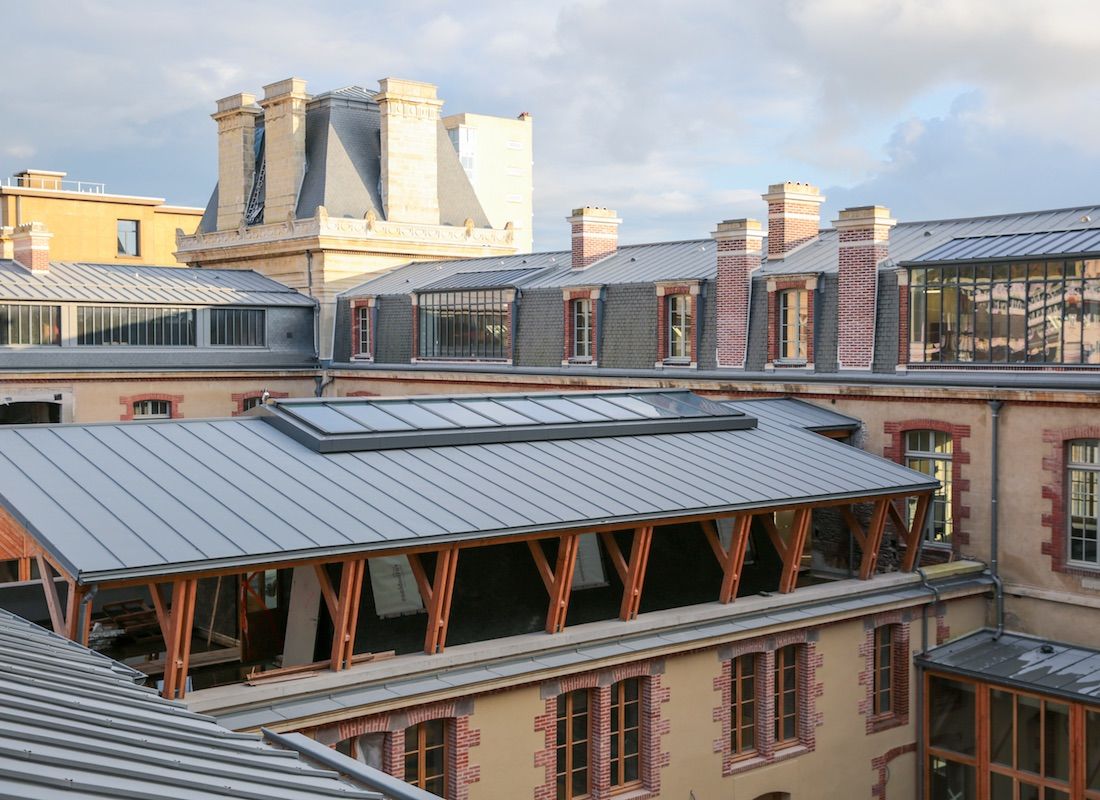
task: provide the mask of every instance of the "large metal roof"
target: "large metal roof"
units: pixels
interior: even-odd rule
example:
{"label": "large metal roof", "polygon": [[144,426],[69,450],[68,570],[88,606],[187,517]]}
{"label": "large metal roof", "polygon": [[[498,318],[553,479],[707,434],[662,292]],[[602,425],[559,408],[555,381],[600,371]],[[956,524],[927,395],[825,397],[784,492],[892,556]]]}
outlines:
{"label": "large metal roof", "polygon": [[774,423],[795,425],[811,431],[857,430],[861,425],[861,419],[842,414],[800,399],[791,397],[722,401],[722,404],[751,416]]}
{"label": "large metal roof", "polygon": [[523,269],[505,270],[468,271],[457,272],[439,280],[424,286],[419,290],[427,292],[454,290],[494,289],[520,286],[540,272],[539,268],[521,268]]}
{"label": "large metal roof", "polygon": [[231,732],[209,717],[189,712],[182,704],[162,699],[157,693],[134,682],[145,677],[122,665],[0,609],[0,797],[40,800],[171,797],[175,800],[204,800],[216,798],[252,798],[256,800],[319,800],[323,798],[378,798],[382,796],[345,783],[336,772],[309,767],[295,753],[268,746],[258,736]]}
{"label": "large metal roof", "polygon": [[621,434],[554,440],[493,442],[327,453],[303,445],[262,418],[0,427],[0,500],[73,576],[86,583],[387,550],[399,547],[674,518],[799,503],[925,490],[937,485],[925,475],[790,425],[764,423],[752,429],[657,433],[639,427]]}
{"label": "large metal roof", "polygon": [[1022,233],[956,238],[910,260],[909,264],[923,264],[931,262],[952,262],[978,260],[1015,259],[1056,255],[1073,256],[1100,255],[1100,229],[1078,230]]}
{"label": "large metal roof", "polygon": [[982,630],[936,648],[916,658],[917,663],[926,668],[990,682],[1085,703],[1100,704],[1100,650],[1049,641],[1018,633],[1006,633],[996,640],[991,630]]}
{"label": "large metal roof", "polygon": [[11,260],[0,260],[0,301],[82,302],[95,303],[272,306],[313,306],[314,300],[273,280],[251,271],[58,262],[52,262],[48,272],[34,273]]}

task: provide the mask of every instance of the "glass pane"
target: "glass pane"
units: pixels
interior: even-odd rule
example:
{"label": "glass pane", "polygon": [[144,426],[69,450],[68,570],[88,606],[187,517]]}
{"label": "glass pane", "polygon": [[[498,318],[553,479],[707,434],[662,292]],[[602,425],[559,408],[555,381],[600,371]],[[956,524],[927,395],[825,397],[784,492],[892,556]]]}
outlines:
{"label": "glass pane", "polygon": [[389,414],[419,429],[427,430],[452,428],[457,427],[455,423],[436,414],[431,411],[431,403],[427,408],[423,408],[413,402],[393,402],[384,404],[383,409]]}
{"label": "glass pane", "polygon": [[1015,800],[1015,791],[1014,780],[1009,776],[993,772],[990,776],[990,800]]}
{"label": "glass pane", "polygon": [[1085,713],[1085,784],[1088,789],[1100,791],[1100,711],[1090,711]]}
{"label": "glass pane", "polygon": [[587,769],[575,770],[572,776],[572,796],[577,797],[588,793],[588,773]]}
{"label": "glass pane", "polygon": [[434,720],[434,721],[423,723],[426,729],[425,736],[425,741],[426,747],[437,747],[443,745],[445,724],[444,720]]}
{"label": "glass pane", "polygon": [[989,727],[990,745],[990,758],[993,763],[1000,764],[1011,768],[1013,764],[1012,755],[1013,725],[1015,716],[1014,707],[1014,695],[1009,692],[1000,691],[995,689],[990,691],[990,723]]}
{"label": "glass pane", "polygon": [[975,689],[972,684],[959,682],[933,675],[929,682],[929,741],[931,746],[971,756],[975,755]]}
{"label": "glass pane", "polygon": [[1021,695],[1017,697],[1017,769],[1038,774],[1041,767],[1041,709],[1042,701],[1032,697]]}
{"label": "glass pane", "polygon": [[372,404],[340,403],[339,407],[342,414],[355,420],[365,427],[375,431],[401,431],[414,429],[411,425],[387,413],[379,407]]}
{"label": "glass pane", "polygon": [[570,418],[547,407],[542,403],[532,400],[510,400],[500,399],[498,403],[538,423],[565,423],[574,422]]}
{"label": "glass pane", "polygon": [[949,798],[953,800],[976,800],[975,771],[973,767],[933,756],[930,759],[928,784],[930,791],[930,797],[939,800]]}
{"label": "glass pane", "polygon": [[1044,707],[1044,774],[1049,777],[1069,781],[1069,706],[1047,701]]}

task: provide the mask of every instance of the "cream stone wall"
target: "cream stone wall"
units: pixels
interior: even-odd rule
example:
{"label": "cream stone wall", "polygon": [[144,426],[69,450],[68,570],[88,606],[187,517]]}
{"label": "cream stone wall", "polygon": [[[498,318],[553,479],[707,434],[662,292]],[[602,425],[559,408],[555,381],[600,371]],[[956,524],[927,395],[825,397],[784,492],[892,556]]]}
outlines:
{"label": "cream stone wall", "polygon": [[533,797],[534,787],[543,782],[543,769],[534,765],[534,754],[544,747],[544,735],[534,729],[533,720],[545,710],[538,686],[528,685],[497,694],[480,695],[476,698],[471,726],[480,731],[480,745],[470,750],[470,763],[480,767],[480,780],[469,787],[469,800],[508,800]]}

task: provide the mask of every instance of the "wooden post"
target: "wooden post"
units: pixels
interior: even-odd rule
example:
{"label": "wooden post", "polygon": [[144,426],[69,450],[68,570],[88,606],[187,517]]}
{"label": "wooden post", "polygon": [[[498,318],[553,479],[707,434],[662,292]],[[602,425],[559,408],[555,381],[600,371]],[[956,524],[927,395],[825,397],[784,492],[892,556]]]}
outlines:
{"label": "wooden post", "polygon": [[31,558],[28,556],[18,558],[18,580],[22,582],[31,580]]}
{"label": "wooden post", "polygon": [[456,545],[437,552],[434,580],[430,582],[419,555],[411,553],[407,556],[423,600],[428,611],[428,624],[425,639],[425,652],[429,654],[440,653],[444,650],[458,559],[458,549]]}
{"label": "wooden post", "polygon": [[601,537],[624,587],[623,597],[620,608],[620,619],[627,621],[637,618],[639,611],[642,592],[652,538],[653,526],[644,526],[634,530],[629,562],[624,557],[612,532],[601,533]]}
{"label": "wooden post", "polygon": [[883,498],[876,501],[869,526],[865,538],[859,572],[859,577],[863,580],[867,580],[873,575],[877,561],[879,548],[882,540],[888,511],[890,504],[890,499]]}
{"label": "wooden post", "polygon": [[366,559],[351,559],[343,562],[341,576],[339,595],[335,594],[323,567],[319,567],[317,571],[319,582],[333,621],[333,636],[330,666],[336,672],[351,666],[354,650],[362,585],[367,563]]}
{"label": "wooden post", "polygon": [[579,545],[579,534],[568,534],[560,537],[555,568],[551,569],[539,540],[529,540],[528,545],[549,596],[549,604],[545,631],[552,634],[562,631],[565,625]]}
{"label": "wooden post", "polygon": [[783,562],[787,562],[788,550],[788,544],[783,542],[782,538],[779,534],[774,519],[774,511],[756,515],[761,522],[773,545]]}
{"label": "wooden post", "polygon": [[712,520],[704,524],[704,531],[722,567],[723,575],[719,596],[719,602],[725,604],[732,602],[736,598],[751,528],[752,515],[744,514],[733,518],[733,535],[728,553],[722,545],[718,533],[716,521]]}
{"label": "wooden post", "polygon": [[928,510],[932,496],[931,492],[927,492],[917,497],[913,518],[907,531],[906,540],[907,549],[902,566],[903,571],[913,571],[917,566],[916,561],[920,546],[921,539],[924,534],[924,528]]}
{"label": "wooden post", "polygon": [[796,587],[804,546],[809,534],[812,517],[812,509],[803,507],[796,510],[792,527],[790,539],[784,548],[783,557],[783,566],[780,579],[779,593],[790,593]]}
{"label": "wooden post", "polygon": [[194,578],[175,580],[172,585],[171,607],[165,610],[157,585],[150,586],[165,644],[165,665],[163,680],[162,696],[169,699],[183,698],[186,693],[186,682],[189,665],[193,624],[198,580]]}
{"label": "wooden post", "polygon": [[36,558],[39,568],[40,578],[44,591],[48,610],[54,632],[62,636],[67,636],[67,626],[56,585],[51,565],[40,553]]}

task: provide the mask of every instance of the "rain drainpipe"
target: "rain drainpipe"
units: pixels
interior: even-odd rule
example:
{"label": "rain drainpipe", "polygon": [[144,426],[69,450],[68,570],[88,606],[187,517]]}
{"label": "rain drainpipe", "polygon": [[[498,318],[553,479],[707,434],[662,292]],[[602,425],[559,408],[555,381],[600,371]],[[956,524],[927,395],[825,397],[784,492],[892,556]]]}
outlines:
{"label": "rain drainpipe", "polygon": [[995,594],[995,616],[996,626],[993,640],[997,641],[1004,633],[1004,590],[1003,583],[999,575],[999,536],[998,513],[999,485],[999,419],[1003,401],[998,399],[989,400],[991,415],[991,488],[990,511],[991,516],[990,527],[990,574],[994,584]]}
{"label": "rain drainpipe", "polygon": [[[925,702],[924,675],[922,670],[918,670],[916,685],[916,706],[918,710],[916,717],[917,763],[916,777],[917,788],[916,797],[925,798],[925,772],[926,756],[924,738],[924,706]],[[933,595],[933,606],[938,606],[941,598],[939,590],[928,582],[927,575],[920,566],[920,552],[923,548],[924,536],[922,535],[918,549],[917,562],[917,571],[921,578],[921,586]],[[925,655],[929,649],[928,632],[928,604],[923,604],[922,611],[921,656]]]}

